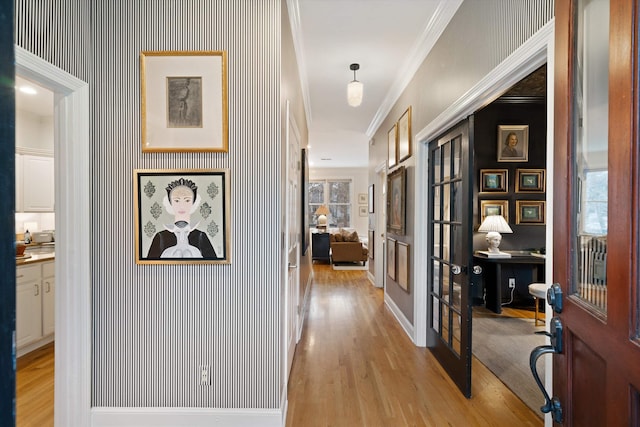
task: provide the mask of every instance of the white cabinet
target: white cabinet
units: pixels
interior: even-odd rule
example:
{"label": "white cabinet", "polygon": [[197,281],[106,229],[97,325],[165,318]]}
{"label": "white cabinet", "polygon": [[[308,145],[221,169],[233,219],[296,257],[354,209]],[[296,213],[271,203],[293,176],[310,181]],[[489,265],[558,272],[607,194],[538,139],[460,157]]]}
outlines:
{"label": "white cabinet", "polygon": [[54,261],[42,263],[42,331],[43,337],[55,333],[55,276]]}
{"label": "white cabinet", "polygon": [[55,284],[54,261],[18,266],[17,271],[16,306],[16,344],[19,356],[53,340],[53,335],[55,331]]}
{"label": "white cabinet", "polygon": [[15,181],[16,186],[15,193],[16,197],[15,212],[23,212],[23,200],[22,196],[23,186],[22,178],[23,162],[23,156],[16,153],[15,156],[15,170],[16,174]]}
{"label": "white cabinet", "polygon": [[16,309],[16,344],[18,348],[36,341],[42,337],[42,323],[41,264],[26,266],[21,266],[17,268]]}
{"label": "white cabinet", "polygon": [[54,207],[55,196],[54,187],[54,159],[51,157],[47,157],[28,155],[22,155],[22,162],[21,166],[22,172],[22,187],[21,192],[23,212],[54,212]]}

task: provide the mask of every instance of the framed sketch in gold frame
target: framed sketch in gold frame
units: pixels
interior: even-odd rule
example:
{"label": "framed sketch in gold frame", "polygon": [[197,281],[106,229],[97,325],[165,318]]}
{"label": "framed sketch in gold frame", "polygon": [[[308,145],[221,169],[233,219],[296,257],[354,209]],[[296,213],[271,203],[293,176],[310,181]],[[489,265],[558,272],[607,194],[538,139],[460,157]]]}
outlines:
{"label": "framed sketch in gold frame", "polygon": [[388,208],[387,219],[387,231],[400,235],[405,235],[405,224],[406,216],[405,212],[406,200],[406,168],[402,166],[391,172],[387,177],[387,204]]}
{"label": "framed sketch in gold frame", "polygon": [[390,168],[394,166],[398,163],[397,160],[397,131],[398,127],[395,123],[388,132],[388,167]]}
{"label": "framed sketch in gold frame", "polygon": [[396,281],[396,240],[391,238],[387,238],[387,274],[392,280]]}
{"label": "framed sketch in gold frame", "polygon": [[544,193],[546,189],[545,169],[516,169],[516,185],[515,189],[517,193]]}
{"label": "framed sketch in gold frame", "polygon": [[507,193],[508,189],[508,169],[480,169],[480,193],[493,193],[491,194]]}
{"label": "framed sketch in gold frame", "polygon": [[516,200],[516,224],[537,225],[545,225],[545,201]]}
{"label": "framed sketch in gold frame", "polygon": [[230,264],[230,194],[229,171],[225,169],[136,169],[134,173],[135,235],[136,264],[201,264],[205,263]]}
{"label": "framed sketch in gold frame", "polygon": [[509,221],[508,200],[480,200],[480,220],[479,224],[482,224],[486,216],[493,215],[502,215],[508,223]]}
{"label": "framed sketch in gold frame", "polygon": [[141,131],[143,152],[228,152],[227,62],[226,51],[141,51],[140,57],[141,99]]}
{"label": "framed sketch in gold frame", "polygon": [[412,143],[411,132],[411,107],[410,105],[400,118],[398,122],[398,162],[402,162],[403,160],[407,159],[411,156],[412,152],[411,141]]}
{"label": "framed sketch in gold frame", "polygon": [[409,252],[409,245],[403,242],[397,241],[397,248],[396,252],[397,260],[397,282],[400,287],[404,290],[408,292],[409,290],[409,273],[410,269]]}

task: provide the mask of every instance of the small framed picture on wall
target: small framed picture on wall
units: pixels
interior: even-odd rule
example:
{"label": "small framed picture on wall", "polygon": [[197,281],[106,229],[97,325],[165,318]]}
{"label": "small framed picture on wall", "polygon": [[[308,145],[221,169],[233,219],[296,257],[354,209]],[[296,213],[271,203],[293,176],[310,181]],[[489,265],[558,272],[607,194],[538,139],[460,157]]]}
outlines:
{"label": "small framed picture on wall", "polygon": [[480,225],[487,216],[492,215],[500,215],[504,217],[507,222],[509,222],[508,200],[480,200]]}
{"label": "small framed picture on wall", "polygon": [[508,190],[508,169],[482,169],[480,172],[480,193],[506,193]]}
{"label": "small framed picture on wall", "polygon": [[545,201],[528,201],[518,200],[516,203],[516,224],[537,225],[545,225]]}
{"label": "small framed picture on wall", "polygon": [[546,188],[545,175],[545,169],[516,169],[516,192],[521,193],[544,193]]}
{"label": "small framed picture on wall", "polygon": [[397,124],[394,124],[388,132],[388,167],[390,168],[394,166],[398,163],[397,160],[397,128],[398,130]]}

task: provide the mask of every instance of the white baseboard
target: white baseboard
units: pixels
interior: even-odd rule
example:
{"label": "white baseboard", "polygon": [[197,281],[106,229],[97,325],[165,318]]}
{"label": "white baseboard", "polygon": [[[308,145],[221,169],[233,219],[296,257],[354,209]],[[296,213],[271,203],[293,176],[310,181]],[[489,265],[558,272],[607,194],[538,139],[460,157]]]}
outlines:
{"label": "white baseboard", "polygon": [[33,351],[41,347],[54,341],[55,335],[51,334],[46,336],[35,342],[21,347],[17,349],[16,357],[20,357]]}
{"label": "white baseboard", "polygon": [[415,345],[416,341],[414,335],[414,325],[411,324],[399,308],[386,292],[384,296],[384,301],[392,313],[396,318],[405,332],[409,337]]}
{"label": "white baseboard", "polygon": [[121,408],[93,407],[91,411],[91,427],[209,427],[214,426],[237,427],[283,427],[286,417],[283,413],[284,409],[222,409],[200,408],[170,408],[166,407],[148,408]]}

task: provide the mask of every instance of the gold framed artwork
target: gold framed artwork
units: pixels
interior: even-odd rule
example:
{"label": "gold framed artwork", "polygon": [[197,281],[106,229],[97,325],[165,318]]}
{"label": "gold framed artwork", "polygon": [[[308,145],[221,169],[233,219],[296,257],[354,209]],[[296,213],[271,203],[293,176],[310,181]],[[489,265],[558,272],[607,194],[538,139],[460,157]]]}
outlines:
{"label": "gold framed artwork", "polygon": [[508,190],[508,169],[480,169],[480,193],[491,193],[495,194],[500,193],[506,193]]}
{"label": "gold framed artwork", "polygon": [[545,225],[545,201],[532,201],[516,200],[516,224],[535,225]]}
{"label": "gold framed artwork", "polygon": [[387,238],[387,274],[392,280],[396,281],[396,240],[391,238]]}
{"label": "gold framed artwork", "polygon": [[388,167],[391,168],[397,164],[397,131],[398,127],[395,123],[388,132]]}
{"label": "gold framed artwork", "polygon": [[405,235],[405,223],[406,183],[406,168],[403,166],[390,173],[387,177],[387,204],[388,208],[387,223],[387,231],[401,235]]}
{"label": "gold framed artwork", "polygon": [[544,193],[546,189],[545,169],[516,169],[516,193]]}
{"label": "gold framed artwork", "polygon": [[201,264],[205,263],[230,264],[230,194],[229,171],[224,169],[136,169],[134,173],[135,229],[135,251],[137,264]]}
{"label": "gold framed artwork", "polygon": [[508,200],[480,200],[480,225],[484,221],[485,217],[491,215],[500,215],[504,217],[507,222],[509,222]]}
{"label": "gold framed artwork", "polygon": [[398,162],[401,162],[410,157],[412,153],[411,140],[412,140],[411,135],[411,107],[410,105],[400,118],[398,122]]}
{"label": "gold framed artwork", "polygon": [[406,243],[398,241],[397,246],[397,280],[398,285],[404,290],[408,292],[409,290],[409,274],[410,270],[409,249],[409,245]]}
{"label": "gold framed artwork", "polygon": [[142,152],[228,152],[227,60],[225,51],[143,51],[140,55]]}
{"label": "gold framed artwork", "polygon": [[497,158],[497,162],[528,162],[529,135],[529,125],[498,125]]}
{"label": "gold framed artwork", "polygon": [[368,194],[366,193],[359,193],[358,196],[358,204],[367,204],[368,202]]}

